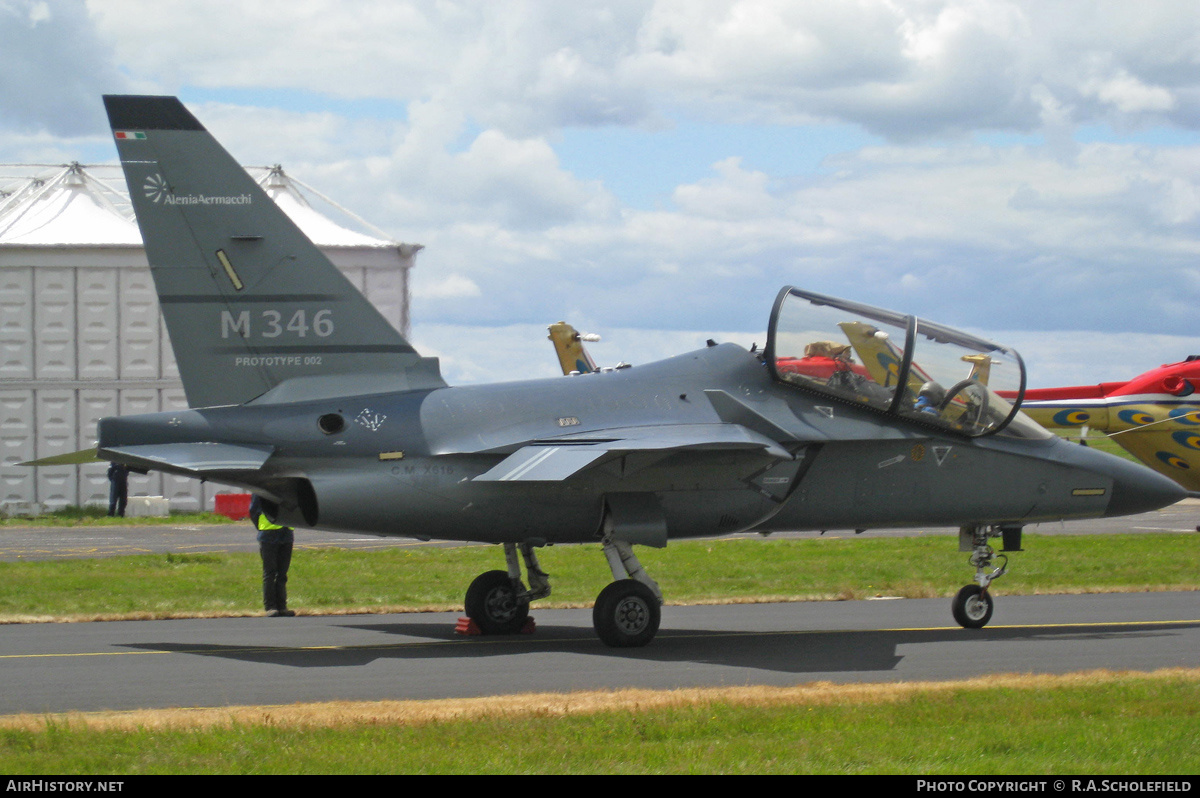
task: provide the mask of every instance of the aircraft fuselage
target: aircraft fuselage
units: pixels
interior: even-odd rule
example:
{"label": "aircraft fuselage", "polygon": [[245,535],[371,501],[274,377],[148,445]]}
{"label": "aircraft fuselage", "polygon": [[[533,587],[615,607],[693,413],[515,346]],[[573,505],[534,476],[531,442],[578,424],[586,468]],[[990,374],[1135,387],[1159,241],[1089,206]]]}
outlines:
{"label": "aircraft fuselage", "polygon": [[[569,543],[598,540],[607,503],[626,494],[655,495],[669,538],[700,537],[747,530],[811,530],[896,525],[942,525],[1023,523],[1114,514],[1116,484],[1133,478],[1144,492],[1147,473],[1112,457],[1055,439],[961,438],[908,422],[881,424],[874,413],[775,382],[758,357],[734,345],[720,345],[639,367],[575,377],[284,403],[211,408],[107,419],[100,424],[100,450],[138,452],[173,444],[255,446],[270,440],[273,450],[254,479],[210,468],[206,478],[274,495],[279,521],[296,526],[414,537],[495,542]],[[615,428],[680,429],[729,421],[729,406],[748,424],[768,424],[787,452],[748,448],[612,452],[567,479],[481,478],[530,440],[568,453],[595,445],[589,434]]]}

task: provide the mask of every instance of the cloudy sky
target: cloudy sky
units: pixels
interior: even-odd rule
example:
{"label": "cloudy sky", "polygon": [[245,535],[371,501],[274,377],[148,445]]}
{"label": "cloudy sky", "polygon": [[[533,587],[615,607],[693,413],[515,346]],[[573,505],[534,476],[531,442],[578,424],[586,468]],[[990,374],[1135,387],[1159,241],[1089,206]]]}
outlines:
{"label": "cloudy sky", "polygon": [[642,362],[702,345],[705,338],[762,343],[770,302],[786,283],[969,328],[1022,351],[1036,386],[1121,379],[1200,350],[1200,22],[1193,0],[1126,2],[967,0],[613,0],[609,2],[386,0],[0,0],[0,163],[116,162],[100,99],[102,93],[177,94],[243,164],[278,164],[399,240],[424,244],[414,276],[413,340],[424,354],[439,355],[451,383],[556,374],[544,325],[563,318],[605,337],[592,351],[600,363]]}

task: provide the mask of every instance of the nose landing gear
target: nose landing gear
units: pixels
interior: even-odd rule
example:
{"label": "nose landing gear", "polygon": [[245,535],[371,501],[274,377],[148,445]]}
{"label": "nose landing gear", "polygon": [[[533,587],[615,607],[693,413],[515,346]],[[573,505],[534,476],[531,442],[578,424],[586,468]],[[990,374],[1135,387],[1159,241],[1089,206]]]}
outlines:
{"label": "nose landing gear", "polygon": [[[959,528],[960,551],[971,551],[969,562],[976,570],[975,579],[977,584],[966,585],[958,592],[952,603],[952,613],[955,621],[965,628],[982,628],[991,620],[995,603],[988,591],[991,582],[1007,573],[1008,558],[1004,553],[998,554],[988,543],[988,538],[1003,537],[1005,552],[1020,551],[1021,526],[995,526],[969,525]],[[993,568],[993,564],[998,557],[1002,562]]]}

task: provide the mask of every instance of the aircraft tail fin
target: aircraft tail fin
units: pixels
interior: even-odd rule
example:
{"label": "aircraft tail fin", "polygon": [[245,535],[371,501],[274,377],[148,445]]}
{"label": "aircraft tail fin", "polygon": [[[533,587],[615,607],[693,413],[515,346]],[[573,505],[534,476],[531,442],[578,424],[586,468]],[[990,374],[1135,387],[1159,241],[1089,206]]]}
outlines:
{"label": "aircraft tail fin", "polygon": [[176,97],[109,96],[104,99],[188,402],[191,407],[312,399],[346,394],[444,387],[436,358],[422,358],[405,339],[301,231]]}
{"label": "aircraft tail fin", "polygon": [[571,324],[561,321],[548,326],[549,337],[555,348],[564,375],[568,375],[574,372],[583,373],[591,373],[599,370],[582,343],[585,338]]}

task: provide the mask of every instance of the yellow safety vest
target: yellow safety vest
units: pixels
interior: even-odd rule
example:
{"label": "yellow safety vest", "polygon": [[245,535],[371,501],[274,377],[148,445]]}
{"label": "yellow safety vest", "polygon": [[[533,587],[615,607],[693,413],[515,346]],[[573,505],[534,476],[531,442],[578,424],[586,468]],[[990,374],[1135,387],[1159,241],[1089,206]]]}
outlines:
{"label": "yellow safety vest", "polygon": [[265,531],[276,530],[285,528],[284,526],[272,523],[264,513],[259,513],[256,523],[256,528],[261,531]]}

